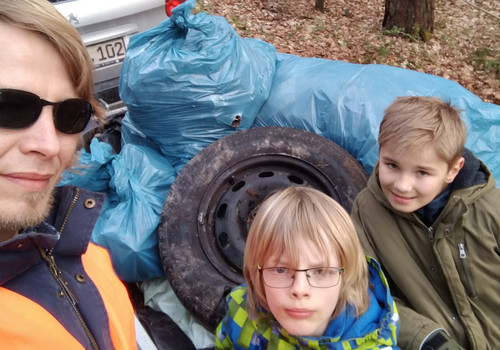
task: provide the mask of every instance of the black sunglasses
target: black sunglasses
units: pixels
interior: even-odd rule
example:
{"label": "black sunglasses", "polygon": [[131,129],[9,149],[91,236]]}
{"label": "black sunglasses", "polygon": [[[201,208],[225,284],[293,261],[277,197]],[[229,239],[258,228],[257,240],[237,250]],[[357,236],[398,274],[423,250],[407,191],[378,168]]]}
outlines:
{"label": "black sunglasses", "polygon": [[79,133],[84,130],[88,123],[93,112],[91,104],[83,99],[77,98],[68,99],[60,102],[52,102],[42,99],[35,94],[25,91],[13,89],[0,89],[0,128],[15,129],[22,129],[27,128],[34,124],[39,117],[43,107],[49,105],[53,106],[53,117],[55,128],[61,132],[67,134],[74,134]]}

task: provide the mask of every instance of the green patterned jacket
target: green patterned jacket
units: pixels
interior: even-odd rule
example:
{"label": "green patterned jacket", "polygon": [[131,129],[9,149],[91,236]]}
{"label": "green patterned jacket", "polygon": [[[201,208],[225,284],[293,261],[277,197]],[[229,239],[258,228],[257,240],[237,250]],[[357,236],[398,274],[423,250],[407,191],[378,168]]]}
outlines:
{"label": "green patterned jacket", "polygon": [[352,307],[348,306],[339,316],[332,320],[323,336],[318,338],[293,336],[289,334],[273,319],[266,322],[249,319],[246,309],[246,284],[236,288],[227,296],[227,311],[216,332],[216,349],[249,349],[253,350],[262,349],[276,350],[309,349],[335,349],[341,350],[356,349],[360,350],[367,349],[400,349],[396,346],[397,336],[399,329],[399,317],[385,278],[378,263],[373,259],[367,257],[370,274],[370,305],[368,310],[357,319],[352,314]]}

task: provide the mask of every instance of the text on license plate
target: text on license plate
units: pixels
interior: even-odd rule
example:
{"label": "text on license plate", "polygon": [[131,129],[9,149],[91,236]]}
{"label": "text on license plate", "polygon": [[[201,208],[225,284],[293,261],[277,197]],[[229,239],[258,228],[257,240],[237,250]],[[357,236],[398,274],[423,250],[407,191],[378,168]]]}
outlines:
{"label": "text on license plate", "polygon": [[123,38],[118,38],[112,40],[93,45],[87,47],[87,49],[93,62],[96,67],[116,62],[121,60],[125,57],[126,49],[125,43]]}

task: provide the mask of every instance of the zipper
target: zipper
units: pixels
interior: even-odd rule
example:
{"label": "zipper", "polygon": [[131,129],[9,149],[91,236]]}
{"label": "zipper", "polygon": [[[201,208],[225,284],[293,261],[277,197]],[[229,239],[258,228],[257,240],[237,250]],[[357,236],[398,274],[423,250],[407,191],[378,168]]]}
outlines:
{"label": "zipper", "polygon": [[460,243],[458,244],[459,252],[460,259],[466,259],[467,257],[465,250],[465,245],[462,243]]}
{"label": "zipper", "polygon": [[469,264],[468,265],[467,258],[467,254],[464,243],[459,243],[458,246],[459,251],[459,255],[465,275],[466,282],[466,286],[469,296],[474,297],[477,295],[477,292],[473,282],[472,275]]}
{"label": "zipper", "polygon": [[[63,221],[59,230],[60,235],[62,235],[68,220],[69,220],[69,216],[71,213],[79,198],[80,194],[80,190],[77,186],[76,188],[76,192],[74,197],[67,210],[63,219]],[[53,249],[53,248],[46,253],[50,256],[52,255]]]}
{"label": "zipper", "polygon": [[[56,263],[53,254],[53,248],[46,252],[43,248],[37,246],[43,259],[47,262],[48,268],[58,284],[61,288],[63,294],[68,300],[88,338],[94,350],[99,350],[99,347],[95,338],[92,334],[89,328],[77,307],[79,300],[77,295],[66,280],[64,278],[61,271]],[[76,192],[72,202],[65,214],[59,233],[62,235],[64,229],[71,213],[78,200],[80,192],[79,188],[76,188]]]}
{"label": "zipper", "polygon": [[97,342],[91,332],[82,316],[77,307],[79,301],[77,295],[67,282],[62,275],[61,271],[57,265],[53,256],[50,251],[46,253],[44,249],[38,246],[40,253],[43,258],[47,263],[50,271],[53,276],[62,290],[62,292],[69,302],[91,343],[94,350],[98,350],[99,348]]}
{"label": "zipper", "polygon": [[79,198],[80,194],[80,190],[77,186],[76,188],[76,192],[74,197],[64,217],[63,221],[59,230],[59,234],[60,232],[61,236],[69,219],[69,216],[71,213]]}
{"label": "zipper", "polygon": [[78,304],[79,300],[76,294],[69,284],[64,278],[61,271],[56,264],[53,255],[48,255],[42,250],[41,255],[47,262],[51,273],[54,277],[62,289],[64,294],[65,294],[72,305],[75,306]]}
{"label": "zipper", "polygon": [[429,243],[433,243],[434,239],[434,230],[432,226],[430,226],[427,231],[428,235],[428,241]]}

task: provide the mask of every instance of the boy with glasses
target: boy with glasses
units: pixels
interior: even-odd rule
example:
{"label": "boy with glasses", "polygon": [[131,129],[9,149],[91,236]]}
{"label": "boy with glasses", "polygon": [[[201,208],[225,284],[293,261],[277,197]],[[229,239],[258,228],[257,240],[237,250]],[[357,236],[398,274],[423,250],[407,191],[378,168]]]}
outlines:
{"label": "boy with glasses", "polygon": [[227,311],[216,332],[216,349],[286,349],[293,348],[324,349],[397,349],[398,316],[384,276],[376,261],[365,257],[348,213],[333,199],[315,189],[304,187],[289,187],[271,196],[262,203],[251,226],[245,248],[243,273],[247,284],[234,289],[227,298]]}
{"label": "boy with glasses", "polygon": [[93,228],[103,204],[103,196],[74,187],[56,188],[62,172],[74,163],[81,134],[93,114],[102,120],[101,108],[93,96],[93,64],[77,32],[47,0],[0,0],[0,260],[0,347],[8,349],[136,349],[133,312],[126,290],[113,272],[109,256],[105,250],[89,242]]}
{"label": "boy with glasses", "polygon": [[353,204],[352,217],[366,253],[378,259],[388,277],[401,317],[400,346],[405,349],[499,349],[500,343],[500,190],[495,187],[495,180],[486,166],[465,148],[466,128],[455,108],[435,97],[399,97],[386,110],[379,131],[379,160],[366,188],[359,193]]}

